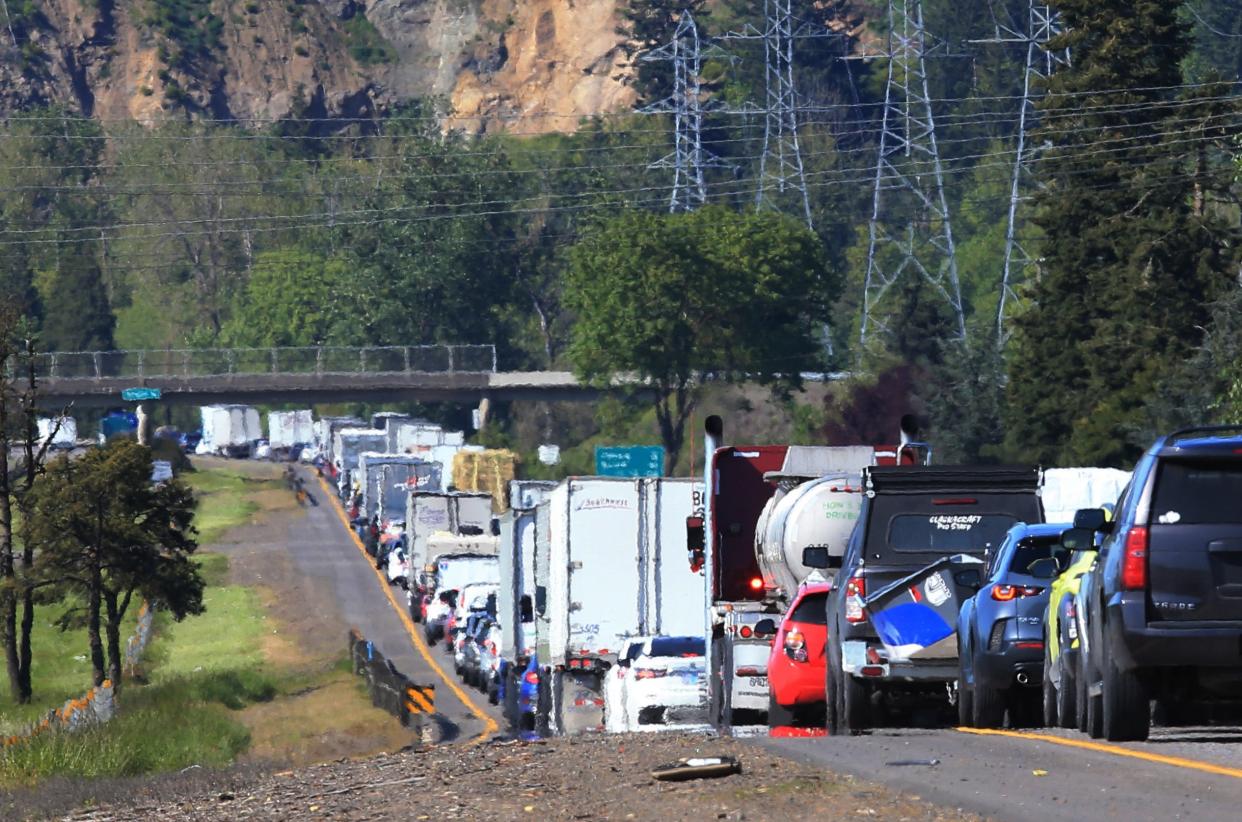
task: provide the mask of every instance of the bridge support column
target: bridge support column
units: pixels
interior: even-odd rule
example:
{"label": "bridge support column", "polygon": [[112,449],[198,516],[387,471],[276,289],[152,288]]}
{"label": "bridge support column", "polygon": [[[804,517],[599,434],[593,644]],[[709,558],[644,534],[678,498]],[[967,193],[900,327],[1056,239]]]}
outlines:
{"label": "bridge support column", "polygon": [[490,397],[484,396],[481,400],[475,412],[475,429],[482,432],[486,427],[490,411]]}

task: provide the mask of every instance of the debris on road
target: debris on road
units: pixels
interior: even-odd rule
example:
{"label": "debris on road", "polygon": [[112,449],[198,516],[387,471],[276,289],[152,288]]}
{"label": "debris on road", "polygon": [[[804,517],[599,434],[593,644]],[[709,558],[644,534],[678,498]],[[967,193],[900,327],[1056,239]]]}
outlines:
{"label": "debris on road", "polygon": [[684,781],[698,779],[719,778],[743,772],[741,762],[737,758],[728,756],[715,756],[711,757],[699,757],[683,758],[672,764],[661,766],[651,771],[651,775],[654,779],[664,781]]}

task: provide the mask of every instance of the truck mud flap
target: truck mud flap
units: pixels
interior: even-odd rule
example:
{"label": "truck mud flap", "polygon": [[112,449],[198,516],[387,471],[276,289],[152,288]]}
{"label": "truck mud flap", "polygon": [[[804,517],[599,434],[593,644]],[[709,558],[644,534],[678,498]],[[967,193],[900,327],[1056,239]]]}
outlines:
{"label": "truck mud flap", "polygon": [[604,730],[604,699],[601,677],[597,675],[572,672],[556,672],[553,681],[553,695],[557,734],[569,736],[598,732]]}
{"label": "truck mud flap", "polygon": [[891,660],[957,658],[956,621],[962,602],[974,594],[974,588],[957,582],[957,576],[964,571],[982,569],[983,561],[975,557],[960,554],[938,560],[866,597],[864,604],[873,625]]}

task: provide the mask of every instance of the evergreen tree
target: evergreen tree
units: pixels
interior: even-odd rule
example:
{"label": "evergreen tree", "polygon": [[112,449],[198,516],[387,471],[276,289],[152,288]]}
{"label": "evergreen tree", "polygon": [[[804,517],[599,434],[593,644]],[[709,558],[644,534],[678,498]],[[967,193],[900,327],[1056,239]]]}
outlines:
{"label": "evergreen tree", "polygon": [[1040,166],[1047,187],[1038,195],[1036,221],[1044,233],[1042,274],[1030,290],[1035,308],[1017,318],[1009,367],[1009,442],[1016,454],[1048,463],[1125,464],[1139,454],[1140,429],[1157,384],[1198,340],[1209,302],[1228,280],[1229,238],[1206,203],[1209,193],[1219,187],[1209,156],[1187,148],[1226,141],[1218,104],[1174,105],[1189,41],[1179,4],[1154,0],[1058,0],[1067,32],[1052,48],[1071,47],[1074,65],[1051,78],[1041,138],[1052,145]]}
{"label": "evergreen tree", "polygon": [[113,349],[113,332],[115,324],[99,264],[92,252],[80,243],[66,249],[57,269],[38,278],[43,310],[41,343],[48,351],[104,351]]}

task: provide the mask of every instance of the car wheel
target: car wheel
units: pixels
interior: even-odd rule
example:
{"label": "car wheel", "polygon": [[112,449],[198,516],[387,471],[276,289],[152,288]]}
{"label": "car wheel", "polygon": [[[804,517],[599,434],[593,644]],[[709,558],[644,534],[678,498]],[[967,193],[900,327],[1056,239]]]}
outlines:
{"label": "car wheel", "polygon": [[[1003,725],[1006,707],[1006,694],[1003,690],[983,684],[976,675],[973,687],[973,725],[977,728],[998,728]],[[974,667],[977,672],[979,666],[977,664]]]}
{"label": "car wheel", "polygon": [[499,705],[499,690],[498,685],[495,681],[488,683],[487,692],[487,698],[490,705]]}
{"label": "car wheel", "polygon": [[957,690],[957,701],[958,721],[959,727],[973,727],[973,690],[967,681],[964,661],[959,657],[959,674]]}
{"label": "car wheel", "polygon": [[839,687],[841,695],[841,705],[838,719],[841,726],[842,732],[854,735],[860,734],[869,727],[869,691],[868,687],[849,674],[842,671]]}
{"label": "car wheel", "polygon": [[1064,728],[1074,728],[1078,726],[1077,707],[1077,680],[1068,670],[1064,659],[1062,659],[1060,685],[1056,690],[1056,707],[1058,726]]}
{"label": "car wheel", "polygon": [[1150,708],[1145,686],[1141,680],[1133,671],[1121,671],[1110,657],[1103,660],[1104,672],[1101,700],[1102,706],[1102,734],[1108,741],[1143,741],[1147,739],[1150,731]]}
{"label": "car wheel", "polygon": [[1058,696],[1057,691],[1051,679],[1050,666],[1045,658],[1042,680],[1042,721],[1044,727],[1058,727]]}
{"label": "car wheel", "polygon": [[795,724],[795,714],[793,709],[777,702],[774,695],[770,693],[769,697],[768,714],[768,726],[771,728],[791,726]]}
{"label": "car wheel", "polygon": [[1090,656],[1083,654],[1080,658],[1079,682],[1077,694],[1080,707],[1080,729],[1094,739],[1101,738],[1103,734],[1102,707],[1102,696],[1090,696],[1090,689],[1092,683],[1098,681],[1098,675],[1093,661]]}

